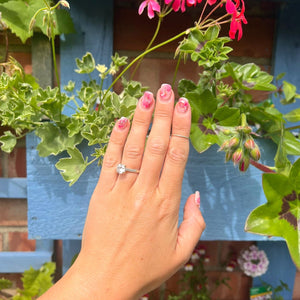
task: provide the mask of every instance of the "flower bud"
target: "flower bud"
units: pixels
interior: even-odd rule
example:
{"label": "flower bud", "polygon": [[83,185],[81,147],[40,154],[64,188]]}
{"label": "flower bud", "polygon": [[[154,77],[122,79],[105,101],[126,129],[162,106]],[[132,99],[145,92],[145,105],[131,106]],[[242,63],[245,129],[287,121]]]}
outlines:
{"label": "flower bud", "polygon": [[233,148],[237,147],[239,143],[239,139],[236,137],[234,137],[230,139],[229,142],[229,146],[228,144],[229,148]]}
{"label": "flower bud", "polygon": [[235,165],[239,163],[242,160],[243,156],[243,150],[242,148],[238,148],[233,154],[232,156],[232,160]]}
{"label": "flower bud", "polygon": [[253,157],[253,160],[258,161],[260,159],[261,153],[260,155],[260,151],[257,145],[255,148],[250,151],[250,155],[252,159]]}
{"label": "flower bud", "polygon": [[251,150],[255,148],[256,146],[256,145],[253,139],[252,138],[248,138],[245,142],[244,145],[246,149]]}
{"label": "flower bud", "polygon": [[250,160],[249,159],[248,157],[245,157],[240,161],[239,166],[239,170],[242,172],[244,172],[248,169]]}
{"label": "flower bud", "polygon": [[233,153],[231,151],[227,151],[229,152],[226,152],[225,157],[225,162],[229,162],[227,161],[231,160],[232,156]]}
{"label": "flower bud", "polygon": [[227,140],[224,142],[223,143],[220,148],[219,151],[224,151],[222,150],[226,151],[229,147],[229,141]]}
{"label": "flower bud", "polygon": [[61,5],[68,8],[69,10],[70,8],[69,3],[65,0],[61,0],[60,3]]}

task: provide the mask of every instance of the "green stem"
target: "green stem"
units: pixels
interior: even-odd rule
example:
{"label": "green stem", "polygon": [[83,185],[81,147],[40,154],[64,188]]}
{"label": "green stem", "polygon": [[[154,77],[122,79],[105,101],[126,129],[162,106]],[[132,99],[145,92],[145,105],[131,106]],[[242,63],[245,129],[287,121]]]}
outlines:
{"label": "green stem", "polygon": [[52,50],[53,62],[55,73],[56,80],[59,91],[59,102],[60,115],[59,117],[61,122],[62,109],[62,105],[61,92],[60,80],[58,71],[56,58],[55,43],[55,36],[53,32],[53,24],[50,20],[51,26],[51,40]]}
{"label": "green stem", "polygon": [[187,30],[161,43],[147,50],[138,56],[129,64],[127,66],[115,79],[111,84],[104,95],[103,100],[106,97],[109,91],[114,85],[123,75],[132,65],[144,56],[153,51],[175,40],[190,32],[191,28]]}
{"label": "green stem", "polygon": [[98,157],[95,158],[89,162],[88,161],[87,166],[91,165],[92,163],[98,159],[100,158]]}
{"label": "green stem", "polygon": [[[144,53],[151,47],[157,36],[161,26],[161,23],[163,18],[164,17],[160,16],[159,17],[156,29],[154,34],[151,40],[144,51]],[[131,80],[133,78],[143,59],[145,55],[141,57],[141,58],[134,69],[131,76]]]}
{"label": "green stem", "polygon": [[179,67],[181,60],[181,56],[179,55],[175,70],[172,83],[172,87],[176,86],[175,85],[175,83]]}

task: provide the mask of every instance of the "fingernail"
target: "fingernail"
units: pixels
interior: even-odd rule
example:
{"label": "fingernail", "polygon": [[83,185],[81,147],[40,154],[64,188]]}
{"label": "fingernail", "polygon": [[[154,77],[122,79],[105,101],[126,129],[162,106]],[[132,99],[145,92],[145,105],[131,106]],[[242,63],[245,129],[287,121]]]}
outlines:
{"label": "fingernail", "polygon": [[185,98],[180,98],[178,101],[177,108],[178,112],[183,113],[187,112],[189,108],[189,103],[187,99]]}
{"label": "fingernail", "polygon": [[159,92],[160,96],[161,99],[165,101],[169,100],[169,97],[170,99],[172,93],[172,89],[171,85],[167,84],[162,84]]}
{"label": "fingernail", "polygon": [[195,203],[199,208],[200,206],[200,195],[199,191],[196,191],[195,194]]}
{"label": "fingernail", "polygon": [[142,107],[145,109],[149,109],[154,101],[153,94],[150,92],[146,91],[142,97],[141,102]]}
{"label": "fingernail", "polygon": [[126,117],[122,117],[118,120],[117,125],[119,129],[124,129],[126,128],[128,123],[129,123],[129,121]]}

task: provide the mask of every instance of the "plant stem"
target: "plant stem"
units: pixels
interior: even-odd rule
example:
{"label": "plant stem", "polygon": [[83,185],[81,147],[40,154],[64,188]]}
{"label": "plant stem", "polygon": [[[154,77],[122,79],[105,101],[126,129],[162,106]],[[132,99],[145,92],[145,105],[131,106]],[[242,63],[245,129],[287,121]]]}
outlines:
{"label": "plant stem", "polygon": [[191,28],[187,30],[183,32],[182,32],[166,41],[163,42],[147,50],[138,56],[129,64],[127,66],[115,79],[109,87],[104,95],[103,100],[107,95],[107,94],[109,91],[114,85],[123,75],[132,65],[144,56],[153,51],[175,40],[183,36],[184,35],[189,33],[192,28]]}
{"label": "plant stem", "polygon": [[181,60],[181,56],[179,55],[175,70],[172,83],[172,87],[176,86],[175,85],[175,83],[179,67]]}
{"label": "plant stem", "polygon": [[250,160],[250,164],[257,168],[258,169],[266,173],[277,173],[269,167],[260,163],[257,162],[251,159]]}
{"label": "plant stem", "polygon": [[[151,47],[157,36],[160,29],[161,23],[163,18],[164,17],[160,16],[159,17],[156,29],[154,34],[151,40],[144,51],[144,53]],[[141,58],[134,69],[131,76],[131,80],[133,78],[143,59],[145,55],[141,57]]]}

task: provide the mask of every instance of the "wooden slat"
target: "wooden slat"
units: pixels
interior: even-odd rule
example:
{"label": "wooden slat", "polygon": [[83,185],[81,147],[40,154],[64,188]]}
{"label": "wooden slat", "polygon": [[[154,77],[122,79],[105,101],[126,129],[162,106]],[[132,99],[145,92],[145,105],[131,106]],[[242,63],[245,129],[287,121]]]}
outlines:
{"label": "wooden slat", "polygon": [[27,198],[27,179],[25,178],[0,178],[0,198],[14,198],[14,199],[18,198],[25,199]]}
{"label": "wooden slat", "polygon": [[52,260],[53,248],[53,241],[47,240],[40,240],[36,242],[36,251],[28,252],[0,252],[0,273],[22,273],[32,267],[35,269],[39,269],[43,264]]}

